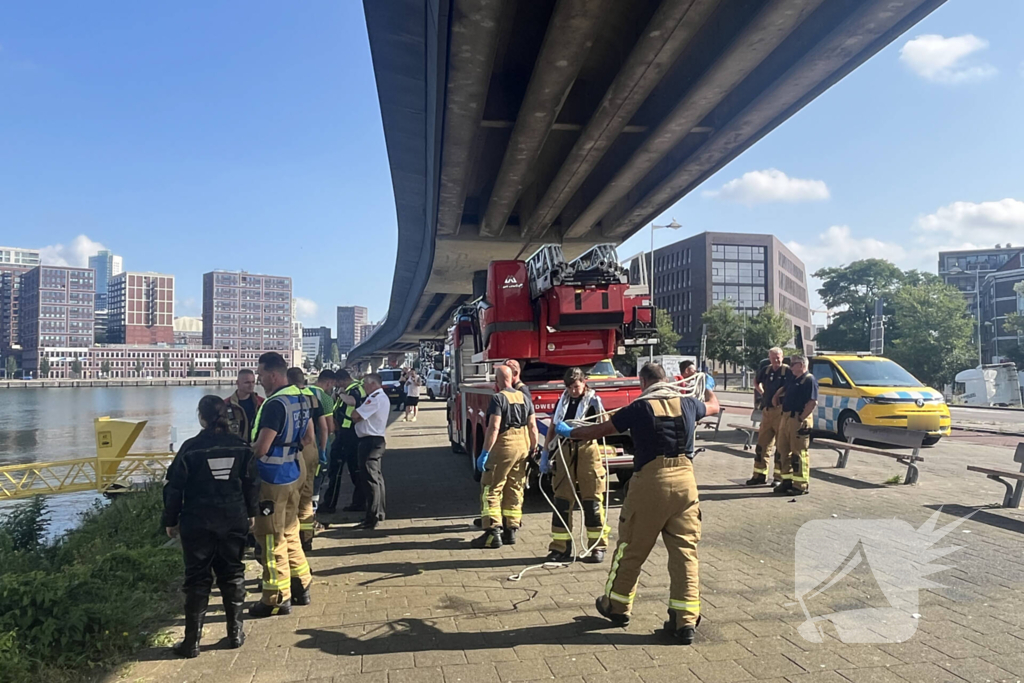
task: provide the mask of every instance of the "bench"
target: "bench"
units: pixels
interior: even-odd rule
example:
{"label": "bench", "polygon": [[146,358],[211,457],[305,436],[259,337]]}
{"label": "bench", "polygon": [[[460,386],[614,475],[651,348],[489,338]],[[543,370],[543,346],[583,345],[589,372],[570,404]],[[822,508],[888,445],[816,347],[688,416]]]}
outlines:
{"label": "bench", "polygon": [[[830,439],[815,439],[814,441],[836,451],[839,455],[836,465],[837,468],[846,468],[850,453],[854,451],[892,458],[907,466],[907,472],[903,484],[916,484],[919,477],[918,463],[925,460],[919,453],[924,439],[928,437],[928,432],[889,427],[864,425],[859,423],[848,423],[845,428],[847,442]],[[854,445],[854,440],[863,440],[885,444],[886,445],[912,449],[911,453],[896,453],[866,446]]]}
{"label": "bench", "polygon": [[697,424],[708,428],[714,427],[715,434],[718,433],[722,418],[725,412],[725,407],[721,407],[717,415],[704,418],[698,421]]}
{"label": "bench", "polygon": [[762,410],[756,409],[751,412],[751,425],[744,425],[732,423],[727,426],[746,433],[746,439],[743,448],[744,452],[750,450],[757,437],[762,416]]}
{"label": "bench", "polygon": [[990,479],[1002,483],[1006,488],[1002,506],[1008,508],[1020,508],[1022,496],[1024,492],[1024,442],[1017,446],[1014,457],[1014,462],[1022,464],[1020,472],[1015,472],[988,468],[977,466],[967,466],[967,470],[984,474]]}

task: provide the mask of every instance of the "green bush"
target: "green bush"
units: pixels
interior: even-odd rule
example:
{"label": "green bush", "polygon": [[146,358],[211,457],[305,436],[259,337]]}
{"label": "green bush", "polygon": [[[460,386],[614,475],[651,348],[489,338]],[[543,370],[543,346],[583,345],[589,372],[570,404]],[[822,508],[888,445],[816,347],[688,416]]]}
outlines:
{"label": "green bush", "polygon": [[153,636],[147,633],[147,625],[165,616],[173,603],[173,582],[181,572],[180,550],[163,547],[167,540],[158,522],[162,506],[160,487],[152,487],[144,492],[122,495],[108,506],[98,505],[84,515],[80,526],[52,543],[44,543],[48,521],[45,504],[39,498],[20,507],[0,525],[0,615],[0,682],[37,680],[44,675],[48,679],[81,679],[73,673],[86,668],[109,665],[150,644]]}

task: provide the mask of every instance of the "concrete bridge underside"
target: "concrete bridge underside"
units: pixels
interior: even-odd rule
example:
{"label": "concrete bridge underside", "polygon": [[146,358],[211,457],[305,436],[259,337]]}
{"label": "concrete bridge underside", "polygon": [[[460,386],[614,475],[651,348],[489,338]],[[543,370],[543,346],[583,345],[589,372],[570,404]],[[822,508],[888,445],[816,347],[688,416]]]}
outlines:
{"label": "concrete bridge underside", "polygon": [[945,0],[386,0],[363,0],[396,199],[399,236],[396,269],[386,323],[352,352],[354,358],[414,348],[421,338],[443,338],[454,309],[472,296],[472,274],[494,259],[525,257],[539,244],[558,241],[570,258],[595,244],[623,241],[793,114],[942,4]]}

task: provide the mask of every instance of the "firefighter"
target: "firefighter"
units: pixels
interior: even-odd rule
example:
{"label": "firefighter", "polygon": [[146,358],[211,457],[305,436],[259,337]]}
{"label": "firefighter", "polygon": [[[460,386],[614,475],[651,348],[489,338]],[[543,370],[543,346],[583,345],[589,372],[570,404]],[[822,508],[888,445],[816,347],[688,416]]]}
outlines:
{"label": "firefighter", "polygon": [[512,387],[524,394],[531,403],[532,405],[532,396],[528,387],[521,380],[521,365],[516,359],[509,359],[504,364],[512,373]]}
{"label": "firefighter", "polygon": [[312,422],[314,429],[315,441],[302,449],[302,457],[305,470],[305,477],[301,487],[298,513],[301,545],[304,553],[312,551],[312,543],[315,533],[314,525],[315,515],[314,499],[315,489],[315,481],[321,462],[326,462],[327,424],[323,405],[319,400],[315,391],[307,386],[304,372],[299,367],[292,367],[287,370],[287,378],[290,385],[299,389],[310,400]]}
{"label": "firefighter", "polygon": [[[606,485],[606,473],[599,443],[561,440],[561,457],[558,453],[554,430],[549,430],[541,456],[540,469],[542,473],[553,472],[552,483],[555,511],[552,515],[551,541],[546,562],[571,562],[574,558],[572,529],[574,504],[578,495],[583,507],[582,513],[587,531],[588,547],[596,543],[594,549],[581,561],[598,564],[604,560],[610,528],[606,526],[604,500]],[[555,423],[594,417],[605,413],[601,398],[587,386],[585,374],[579,366],[567,369],[564,378],[565,390],[556,405],[552,419]]]}
{"label": "firefighter", "polygon": [[335,514],[341,486],[341,477],[347,465],[350,477],[354,490],[351,502],[344,510],[358,512],[365,511],[364,491],[360,482],[358,459],[358,438],[354,430],[353,414],[366,398],[367,393],[361,380],[355,380],[347,369],[339,369],[335,374],[338,385],[342,390],[335,403],[334,421],[335,429],[335,438],[331,453],[328,475],[328,485],[323,497],[322,513]]}
{"label": "firefighter", "polygon": [[[762,412],[755,452],[755,458],[752,478],[746,482],[746,486],[767,485],[767,474],[771,455],[777,439],[781,421],[782,407],[773,403],[774,396],[783,385],[790,372],[790,367],[783,363],[783,350],[777,347],[769,349],[769,364],[759,370],[755,384],[762,397],[757,406]],[[781,459],[775,450],[773,480],[777,484],[782,481]]]}
{"label": "firefighter", "polygon": [[261,484],[259,512],[254,525],[263,572],[261,600],[249,610],[250,617],[259,618],[290,613],[292,605],[310,605],[311,573],[301,545],[299,530],[298,511],[301,492],[306,480],[306,469],[302,455],[303,450],[314,443],[311,404],[308,396],[287,382],[287,364],[278,352],[268,352],[260,355],[258,368],[259,380],[268,396],[257,413],[252,430],[253,449],[258,461]]}
{"label": "firefighter", "polygon": [[477,548],[498,548],[504,545],[515,545],[517,531],[521,524],[523,496],[523,488],[509,484],[524,481],[528,455],[536,449],[538,441],[536,421],[532,403],[523,394],[512,387],[512,371],[506,366],[497,366],[495,372],[497,394],[493,395],[486,414],[488,422],[483,441],[483,449],[477,460],[477,469],[482,472],[481,516],[483,532],[471,545]]}
{"label": "firefighter", "polygon": [[315,508],[319,508],[320,492],[328,471],[328,454],[331,452],[334,438],[334,424],[333,420],[334,404],[334,396],[337,386],[336,376],[333,370],[323,368],[320,372],[315,383],[309,387],[315,394],[323,409],[326,425],[327,439],[326,448],[320,452],[320,459],[314,483],[313,503]]}
{"label": "firefighter", "polygon": [[783,495],[803,495],[809,493],[809,444],[813,413],[817,406],[818,386],[816,378],[806,370],[806,358],[797,354],[790,359],[791,370],[781,391],[773,396],[773,405],[781,407],[782,414],[777,441],[777,452],[781,462],[781,481],[774,489],[775,493]]}
{"label": "firefighter", "polygon": [[198,411],[202,432],[182,444],[167,472],[167,481],[163,490],[164,504],[162,523],[171,539],[180,535],[185,565],[185,638],[173,648],[174,653],[190,659],[197,656],[214,573],[221,593],[230,647],[237,648],[244,643],[243,616],[245,569],[243,559],[247,535],[258,508],[260,480],[252,450],[230,430],[225,402],[218,396],[208,395],[199,400]]}
{"label": "firefighter", "polygon": [[225,399],[227,411],[227,417],[232,433],[242,438],[245,443],[250,443],[251,427],[255,418],[256,413],[264,399],[255,393],[256,374],[250,369],[246,368],[239,371],[236,380],[236,391]]}
{"label": "firefighter", "polygon": [[604,594],[595,601],[598,612],[616,624],[624,626],[628,624],[641,568],[660,535],[667,549],[670,580],[669,618],[664,628],[682,644],[692,644],[700,613],[697,544],[700,538],[701,524],[698,495],[693,469],[695,423],[701,418],[719,413],[718,399],[707,389],[703,401],[683,396],[668,382],[661,366],[649,362],[640,369],[639,376],[642,392],[639,398],[613,415],[610,421],[574,428],[563,422],[555,424],[556,433],[561,437],[587,441],[629,431],[634,444],[634,472],[620,514],[619,536]]}

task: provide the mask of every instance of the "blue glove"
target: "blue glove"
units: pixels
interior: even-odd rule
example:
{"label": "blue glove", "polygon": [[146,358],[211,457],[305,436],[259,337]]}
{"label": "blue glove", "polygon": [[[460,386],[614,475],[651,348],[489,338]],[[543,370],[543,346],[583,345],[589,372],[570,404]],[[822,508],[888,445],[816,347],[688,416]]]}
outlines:
{"label": "blue glove", "polygon": [[327,466],[328,462],[327,449],[323,449],[319,451],[319,463],[321,467]]}
{"label": "blue glove", "polygon": [[546,474],[551,471],[550,452],[546,449],[541,450],[541,455],[539,467],[542,474]]}
{"label": "blue glove", "polygon": [[706,376],[706,382],[705,387],[710,390],[714,390],[716,386],[716,383],[712,375],[708,374]]}
{"label": "blue glove", "polygon": [[555,429],[556,435],[562,438],[570,438],[571,433],[573,428],[564,422],[560,422],[555,425]]}
{"label": "blue glove", "polygon": [[483,472],[485,471],[486,464],[489,457],[489,450],[483,450],[481,454],[477,457],[476,466],[478,471]]}

